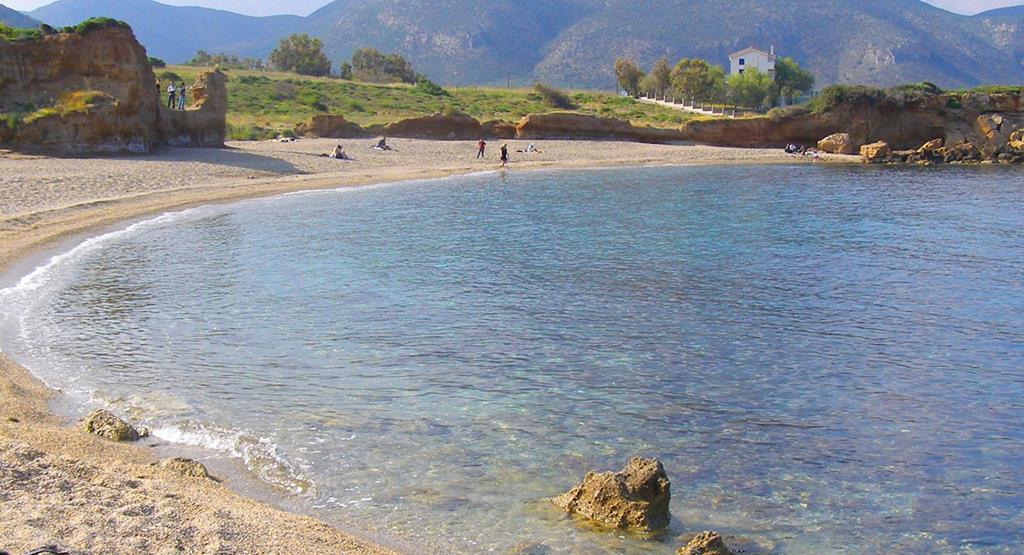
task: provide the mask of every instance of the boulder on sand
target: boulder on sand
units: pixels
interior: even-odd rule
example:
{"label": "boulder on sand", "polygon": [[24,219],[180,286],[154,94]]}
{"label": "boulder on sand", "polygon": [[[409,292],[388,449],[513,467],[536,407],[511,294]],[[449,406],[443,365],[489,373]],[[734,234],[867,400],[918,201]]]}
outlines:
{"label": "boulder on sand", "polygon": [[853,155],[856,151],[849,133],[835,133],[820,140],[817,144],[817,148],[822,151],[833,154]]}
{"label": "boulder on sand", "polygon": [[213,480],[204,465],[196,461],[185,458],[170,458],[162,461],[157,465],[182,476],[193,478]]}
{"label": "boulder on sand", "polygon": [[669,523],[670,482],[661,463],[655,459],[634,458],[629,461],[624,469],[618,472],[588,472],[582,483],[568,492],[553,499],[553,503],[568,512],[573,513],[603,525],[615,528],[642,531],[650,531],[666,527]]}
{"label": "boulder on sand", "polygon": [[676,555],[733,555],[733,553],[726,545],[718,532],[702,532],[695,537],[685,546],[679,549]]}
{"label": "boulder on sand", "polygon": [[884,162],[891,153],[891,149],[887,143],[883,141],[878,142],[865,145],[860,148],[860,156],[867,162]]}
{"label": "boulder on sand", "polygon": [[133,426],[112,413],[104,409],[99,409],[92,412],[81,421],[81,425],[86,432],[106,438],[115,441],[136,441],[140,438],[140,434]]}

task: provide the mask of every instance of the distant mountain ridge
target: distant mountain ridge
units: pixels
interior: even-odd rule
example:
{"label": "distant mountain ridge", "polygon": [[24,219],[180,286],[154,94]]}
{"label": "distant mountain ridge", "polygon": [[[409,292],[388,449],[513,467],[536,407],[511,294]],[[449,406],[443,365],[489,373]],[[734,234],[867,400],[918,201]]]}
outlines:
{"label": "distant mountain ridge", "polygon": [[40,23],[32,18],[20,12],[0,4],[0,22],[11,27],[20,28],[31,28],[36,26]]}
{"label": "distant mountain ridge", "polygon": [[267,56],[279,39],[298,30],[305,22],[300,16],[253,17],[215,9],[170,6],[150,0],[59,0],[30,12],[29,15],[54,27],[73,25],[91,17],[103,16],[121,20],[130,24],[139,40],[151,55],[176,63],[189,60],[200,49],[212,52],[229,52],[244,56]]}
{"label": "distant mountain ridge", "polygon": [[728,53],[747,46],[774,47],[780,55],[793,57],[816,73],[819,85],[840,82],[886,85],[929,80],[947,88],[989,83],[1012,84],[1024,82],[1024,6],[990,11],[971,17],[952,14],[919,0],[822,0],[806,3],[778,0],[466,0],[337,0],[304,18],[287,16],[256,18],[207,9],[169,7],[150,0],[61,0],[29,14],[52,25],[71,24],[91,16],[104,15],[128,21],[153,55],[175,62],[187,60],[196,50],[223,51],[246,56],[267,56],[280,38],[294,32],[307,32],[322,39],[335,66],[358,48],[368,46],[402,54],[433,79],[446,84],[524,84],[538,79],[561,85],[602,88],[615,86],[611,67],[616,57],[633,57],[646,68],[658,58],[698,57],[726,66]]}

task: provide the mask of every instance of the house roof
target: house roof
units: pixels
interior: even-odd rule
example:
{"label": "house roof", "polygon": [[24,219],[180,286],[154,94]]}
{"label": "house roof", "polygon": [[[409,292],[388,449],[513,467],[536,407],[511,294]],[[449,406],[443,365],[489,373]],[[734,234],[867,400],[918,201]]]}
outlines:
{"label": "house roof", "polygon": [[749,47],[731,54],[729,56],[730,60],[741,56],[746,55],[753,53],[759,53],[771,58],[774,58],[774,55],[770,53],[755,47],[749,45]]}

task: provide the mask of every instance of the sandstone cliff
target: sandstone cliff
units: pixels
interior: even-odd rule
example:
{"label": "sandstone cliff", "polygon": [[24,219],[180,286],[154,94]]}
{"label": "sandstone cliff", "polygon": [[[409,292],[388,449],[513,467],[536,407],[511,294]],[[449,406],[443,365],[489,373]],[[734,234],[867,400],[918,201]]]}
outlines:
{"label": "sandstone cliff", "polygon": [[34,40],[0,41],[0,147],[28,151],[41,151],[62,154],[143,153],[165,143],[199,146],[218,146],[223,144],[227,109],[225,79],[217,74],[200,78],[193,108],[186,112],[172,112],[162,108],[153,73],[145,51],[125,24],[108,20],[82,24],[75,32],[47,33]]}

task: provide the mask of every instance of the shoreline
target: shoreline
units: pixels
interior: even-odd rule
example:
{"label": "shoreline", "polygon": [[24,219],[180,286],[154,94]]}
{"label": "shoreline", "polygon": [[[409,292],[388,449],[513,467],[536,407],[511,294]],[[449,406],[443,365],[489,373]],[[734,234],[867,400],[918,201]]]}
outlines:
{"label": "shoreline", "polygon": [[[279,511],[218,484],[187,479],[151,466],[156,460],[152,450],[139,445],[111,443],[67,425],[49,406],[58,393],[0,352],[0,482],[9,500],[0,506],[0,549],[20,552],[52,542],[77,551],[118,552],[156,550],[181,543],[186,530],[197,529],[184,551],[216,551],[219,547],[249,552],[323,549],[329,552],[364,553],[397,553],[341,531],[313,518]],[[336,190],[361,186],[445,178],[498,170],[472,161],[439,157],[437,163],[365,164],[354,168],[355,172],[300,171],[270,175],[252,167],[238,176],[198,186],[171,184],[140,193],[117,194],[101,187],[81,190],[73,202],[40,207],[3,204],[0,219],[0,274],[9,275],[17,268],[32,272],[29,261],[68,241],[149,216],[197,207],[307,191]],[[770,151],[722,149],[715,147],[647,145],[602,142],[536,141],[544,150],[582,147],[585,155],[565,160],[532,160],[515,164],[506,171],[596,169],[685,165],[811,163]],[[185,161],[212,156],[215,167],[219,156],[251,155],[276,146],[260,143],[239,148],[210,151],[172,150]],[[149,507],[142,514],[120,518],[113,531],[103,514],[74,508],[85,498],[113,512],[131,506]],[[106,172],[106,160],[125,166],[125,183],[132,184],[135,167],[148,158],[84,159]],[[587,155],[586,147],[616,154],[618,149],[645,154],[637,157],[604,158]],[[17,157],[0,160],[18,166],[18,161],[52,163],[67,159]],[[436,146],[439,141],[396,141],[398,148]],[[302,146],[311,149],[303,157],[336,141],[304,141]],[[148,537],[159,523],[177,523],[156,538]],[[335,169],[340,161],[320,159],[328,164]],[[275,147],[282,150],[295,143],[285,143]],[[842,157],[828,162],[853,162]],[[42,508],[37,505],[40,498],[48,500]],[[64,177],[57,169],[55,183]],[[685,151],[689,159],[678,158]]]}

